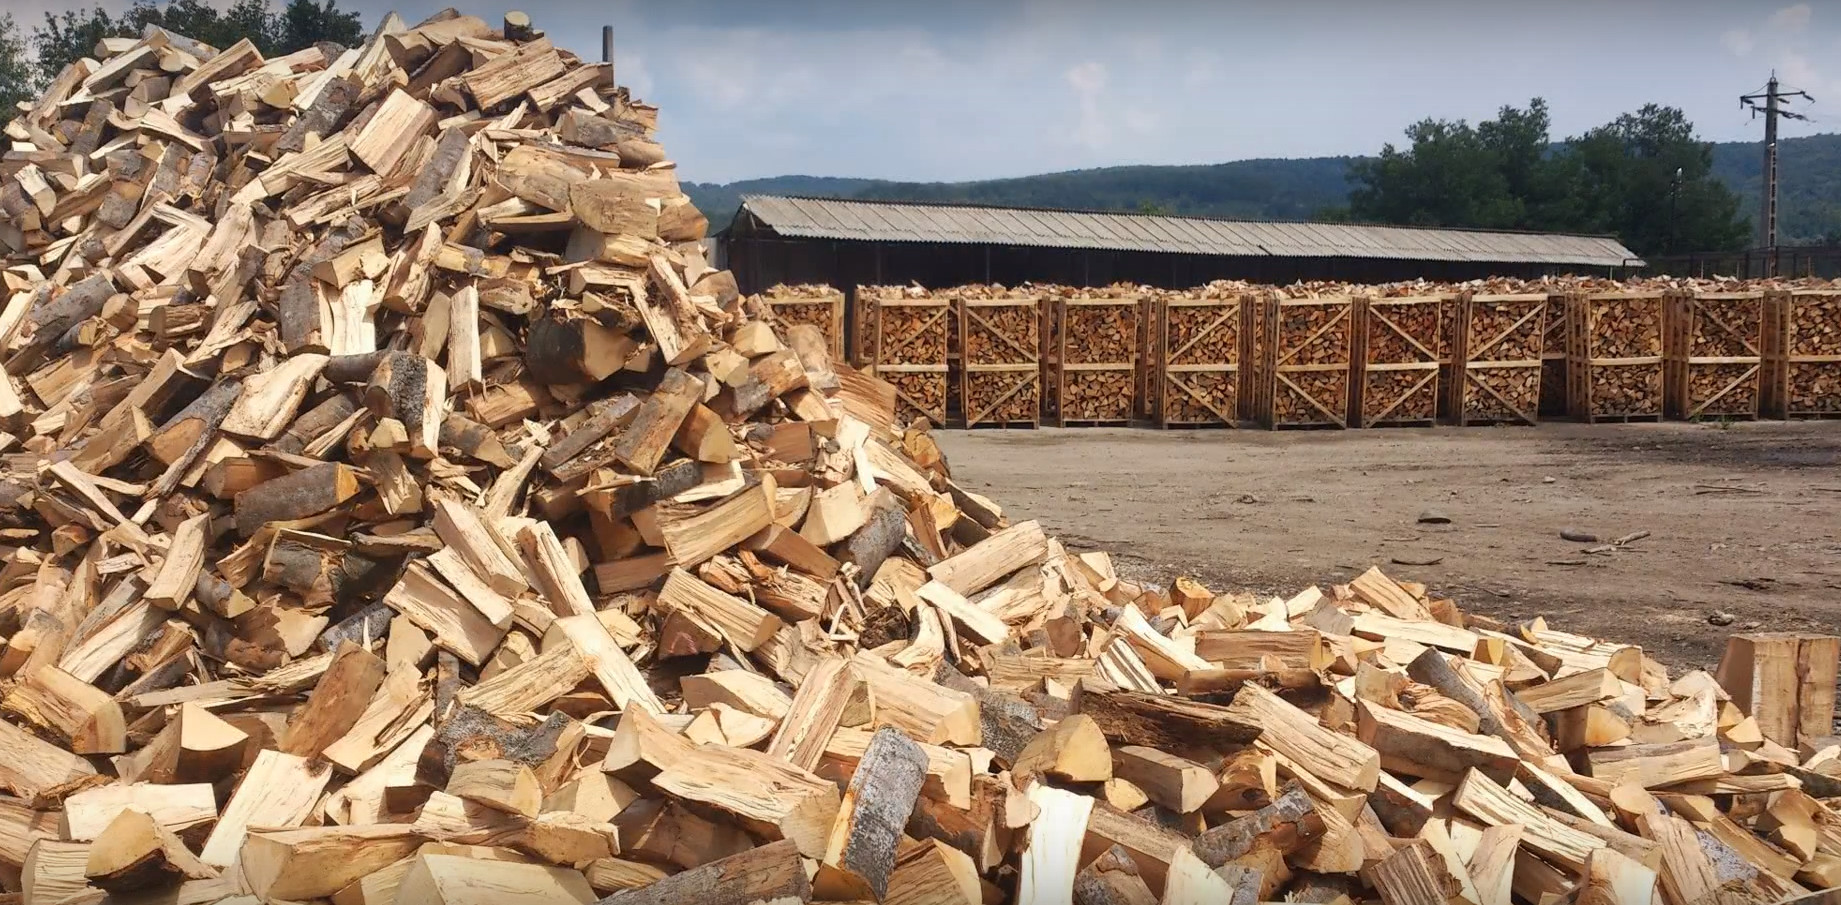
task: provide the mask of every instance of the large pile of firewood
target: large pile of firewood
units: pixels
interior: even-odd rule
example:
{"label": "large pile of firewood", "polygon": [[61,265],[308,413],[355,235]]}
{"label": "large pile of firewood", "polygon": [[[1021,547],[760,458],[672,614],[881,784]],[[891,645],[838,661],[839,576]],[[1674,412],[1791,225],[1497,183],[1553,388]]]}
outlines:
{"label": "large pile of firewood", "polygon": [[896,387],[846,367],[814,325],[777,332],[703,261],[702,224],[651,137],[656,113],[509,14],[503,32],[451,10],[411,28],[392,15],[363,49],[319,47],[270,61],[245,44],[219,51],[165,32],[103,43],[10,125],[0,177],[6,288],[0,635],[0,879],[28,905],[101,902],[696,903],[851,901],[926,903],[1470,902],[1762,902],[1841,882],[1841,745],[1831,734],[1836,638],[1776,634],[1736,638],[1721,675],[1670,675],[1636,647],[1483,619],[1379,573],[1284,600],[1217,594],[1186,578],[1165,592],[1120,579],[1103,553],[1076,553],[952,480],[930,439],[898,424]]}

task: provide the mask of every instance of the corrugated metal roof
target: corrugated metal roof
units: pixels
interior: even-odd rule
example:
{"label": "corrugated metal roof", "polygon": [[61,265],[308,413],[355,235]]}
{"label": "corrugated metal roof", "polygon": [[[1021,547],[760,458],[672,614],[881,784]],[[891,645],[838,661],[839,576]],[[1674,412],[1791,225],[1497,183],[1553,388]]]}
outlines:
{"label": "corrugated metal roof", "polygon": [[781,236],[873,241],[984,244],[1238,256],[1333,257],[1438,261],[1576,265],[1598,267],[1641,266],[1643,262],[1616,240],[1609,237],[1325,223],[1243,221],[1117,213],[906,203],[757,195],[745,195],[742,208]]}

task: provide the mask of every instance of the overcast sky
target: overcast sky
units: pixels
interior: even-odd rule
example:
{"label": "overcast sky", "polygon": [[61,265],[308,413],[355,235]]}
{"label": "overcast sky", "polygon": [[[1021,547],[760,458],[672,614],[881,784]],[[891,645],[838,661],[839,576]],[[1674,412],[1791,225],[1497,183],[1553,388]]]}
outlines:
{"label": "overcast sky", "polygon": [[[1211,163],[1238,159],[1372,153],[1421,116],[1486,119],[1501,105],[1543,95],[1553,111],[1555,138],[1570,136],[1651,101],[1682,107],[1709,140],[1757,140],[1763,129],[1738,108],[1737,96],[1761,88],[1771,70],[1818,98],[1815,123],[1785,123],[1784,136],[1841,130],[1841,0],[1797,4],[1684,0],[1395,0],[1290,0],[1251,2],[1188,0],[802,0],[597,0],[590,2],[519,1],[552,39],[588,58],[599,58],[599,25],[615,26],[617,79],[661,108],[662,139],[687,180],[715,182],[788,173],[956,181],[1131,163]],[[36,23],[51,0],[3,0],[25,23]],[[378,0],[340,0],[363,12],[367,29],[392,4]],[[496,23],[507,5],[466,2],[459,7]],[[397,6],[412,23],[433,8]]]}

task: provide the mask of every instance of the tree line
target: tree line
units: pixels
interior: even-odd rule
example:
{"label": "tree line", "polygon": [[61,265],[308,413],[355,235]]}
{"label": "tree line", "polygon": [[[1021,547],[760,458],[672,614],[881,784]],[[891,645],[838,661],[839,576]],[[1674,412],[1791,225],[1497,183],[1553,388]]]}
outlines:
{"label": "tree line", "polygon": [[20,102],[35,98],[42,87],[71,63],[93,54],[98,41],[110,37],[137,37],[151,24],[222,49],[247,38],[266,56],[291,53],[325,41],[354,47],[365,38],[358,12],[338,9],[337,0],[288,0],[278,13],[269,0],[235,0],[221,10],[206,0],[138,0],[117,16],[99,6],[45,14],[44,21],[26,35],[11,14],[0,13],[0,121],[11,120]]}
{"label": "tree line", "polygon": [[1502,106],[1496,118],[1473,125],[1463,120],[1424,119],[1405,130],[1410,146],[1385,145],[1378,156],[1351,162],[1352,189],[1347,210],[1332,213],[1357,221],[1429,226],[1610,234],[1641,256],[1744,248],[1748,243],[1750,221],[1740,216],[1738,197],[1712,173],[1712,144],[1696,140],[1693,126],[1680,109],[1652,104],[1564,142],[1551,141],[1548,107],[1537,97],[1524,108]]}

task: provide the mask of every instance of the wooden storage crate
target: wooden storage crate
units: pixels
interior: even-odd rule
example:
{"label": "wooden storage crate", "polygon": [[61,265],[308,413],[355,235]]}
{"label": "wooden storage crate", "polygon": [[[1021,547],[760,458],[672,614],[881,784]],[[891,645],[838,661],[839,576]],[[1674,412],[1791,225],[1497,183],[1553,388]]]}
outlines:
{"label": "wooden storage crate", "polygon": [[1803,418],[1841,418],[1841,291],[1821,289],[1801,289],[1775,293],[1767,299],[1764,347],[1767,375],[1767,411],[1774,417]]}
{"label": "wooden storage crate", "polygon": [[1140,298],[1134,295],[1110,298],[1067,298],[1055,300],[1059,335],[1055,377],[1059,424],[1067,426],[1129,425],[1136,407],[1135,385],[1138,363]]}
{"label": "wooden storage crate", "polygon": [[1356,307],[1355,361],[1359,370],[1354,382],[1356,398],[1352,408],[1358,426],[1430,426],[1435,424],[1439,407],[1439,384],[1443,346],[1442,337],[1448,298],[1441,296],[1371,298]]}
{"label": "wooden storage crate", "polygon": [[905,423],[918,416],[940,426],[945,422],[948,399],[948,363],[949,321],[952,308],[949,298],[913,297],[899,290],[859,289],[859,297],[868,299],[870,349],[868,354],[870,373],[897,387],[897,419]]}
{"label": "wooden storage crate", "polygon": [[1659,420],[1663,412],[1663,321],[1667,295],[1659,290],[1595,293],[1568,300],[1568,404],[1572,417],[1583,422]]}
{"label": "wooden storage crate", "polygon": [[1542,366],[1538,412],[1541,417],[1567,417],[1570,412],[1570,389],[1568,355],[1568,313],[1577,309],[1564,294],[1551,297],[1544,319],[1545,325],[1543,340]]}
{"label": "wooden storage crate", "polygon": [[1755,419],[1760,416],[1764,385],[1763,336],[1765,293],[1750,292],[1677,294],[1668,299],[1664,322],[1665,413],[1675,419],[1730,418]]}
{"label": "wooden storage crate", "polygon": [[958,299],[960,350],[960,409],[966,427],[989,425],[1035,427],[1040,419],[1040,300],[1034,297]]}
{"label": "wooden storage crate", "polygon": [[1265,357],[1261,364],[1263,383],[1257,401],[1260,424],[1269,428],[1304,427],[1347,428],[1352,399],[1354,312],[1359,300],[1351,297],[1287,299],[1272,298],[1265,300]]}
{"label": "wooden storage crate", "polygon": [[1533,425],[1538,419],[1545,330],[1550,300],[1548,294],[1506,294],[1502,295],[1469,295],[1459,300],[1454,332],[1457,347],[1452,350],[1453,383],[1449,408],[1456,424],[1516,423]]}
{"label": "wooden storage crate", "polygon": [[1225,298],[1168,298],[1162,301],[1154,397],[1158,400],[1157,421],[1163,427],[1237,426],[1241,416],[1245,362],[1250,358],[1252,306],[1245,296]]}
{"label": "wooden storage crate", "polygon": [[758,297],[784,328],[799,324],[809,324],[817,327],[824,336],[834,361],[845,361],[845,298],[842,292],[828,287],[800,286],[796,287],[775,287]]}

